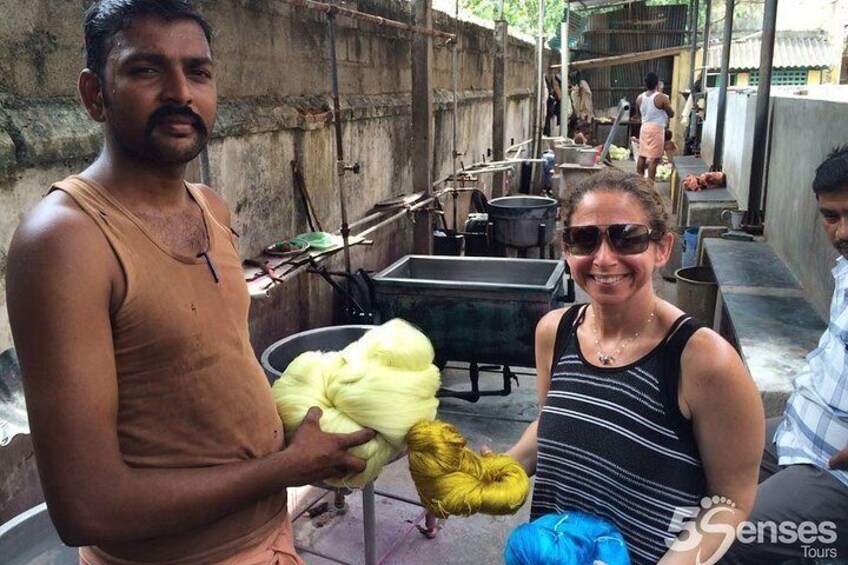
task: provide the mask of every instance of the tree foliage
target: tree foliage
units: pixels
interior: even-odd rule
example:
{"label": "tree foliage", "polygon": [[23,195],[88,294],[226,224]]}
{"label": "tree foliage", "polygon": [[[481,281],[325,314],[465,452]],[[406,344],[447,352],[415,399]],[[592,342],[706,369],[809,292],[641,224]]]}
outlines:
{"label": "tree foliage", "polygon": [[[529,35],[537,35],[539,0],[504,0],[504,18],[512,28]],[[762,8],[764,0],[737,0],[734,11],[735,25],[736,29],[757,29],[757,22],[761,23]],[[565,10],[566,0],[545,0],[544,32],[547,38],[557,36]],[[483,19],[494,20],[499,16],[499,0],[460,0],[460,9],[471,13]],[[722,25],[725,13],[725,3],[719,0],[712,0],[711,26]],[[688,0],[647,0],[647,5],[666,5],[689,4]],[[699,29],[704,25],[706,1],[700,0]]]}
{"label": "tree foliage", "polygon": [[[504,18],[510,27],[530,35],[535,35],[537,31],[538,21],[539,0],[504,0]],[[565,0],[545,0],[544,34],[549,38],[558,31],[565,7]],[[499,0],[460,0],[460,7],[481,18],[493,20],[499,17]]]}

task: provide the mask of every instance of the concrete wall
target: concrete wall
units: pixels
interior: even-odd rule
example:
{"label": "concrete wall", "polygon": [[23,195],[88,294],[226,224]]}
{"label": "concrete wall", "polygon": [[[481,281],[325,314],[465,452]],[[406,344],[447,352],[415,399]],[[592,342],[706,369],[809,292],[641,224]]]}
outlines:
{"label": "concrete wall", "polygon": [[[307,231],[306,217],[291,178],[290,160],[299,160],[325,231],[333,231],[340,226],[340,207],[334,187],[334,143],[329,96],[330,84],[326,20],[322,14],[270,0],[256,2],[202,0],[198,4],[217,30],[214,44],[220,99],[219,117],[209,148],[211,183],[232,206],[242,256],[256,256],[266,244]],[[99,150],[99,130],[86,117],[76,98],[76,77],[82,66],[82,13],[87,2],[51,0],[0,0],[0,13],[16,15],[0,19],[0,350],[12,345],[5,309],[5,254],[20,216],[37,202],[52,182],[84,167]],[[342,99],[345,160],[362,164],[362,174],[346,176],[349,220],[361,217],[378,201],[412,190],[411,117],[410,34],[339,16],[337,23],[339,86]],[[459,93],[458,148],[465,164],[480,160],[491,146],[492,30],[434,14],[434,28],[451,31],[458,29]],[[267,343],[292,332],[332,322],[332,296],[326,282],[304,275],[269,301],[253,303],[251,322],[255,348],[260,351]],[[533,45],[513,37],[508,48],[508,103],[507,140],[529,138],[529,117],[534,64]],[[435,133],[434,178],[446,175],[452,165],[451,52],[438,38],[434,42]],[[354,267],[379,268],[409,251],[409,223],[401,222],[376,238],[373,248],[355,251]],[[409,2],[398,0],[361,0],[344,6],[397,20],[410,20]],[[189,172],[192,181],[200,177],[196,163]],[[340,269],[340,259],[332,259],[327,267]]]}
{"label": "concrete wall", "polygon": [[[772,88],[770,126],[766,170],[765,217],[765,236],[801,283],[817,311],[826,320],[834,282],[830,270],[837,255],[824,236],[811,186],[815,169],[833,147],[848,143],[848,122],[845,118],[848,107],[848,86],[821,85],[816,86]],[[746,209],[750,178],[756,89],[728,89],[723,171],[727,174],[729,188],[737,198],[741,209]],[[707,116],[702,137],[702,154],[708,165],[713,161],[718,89],[710,89]]]}
{"label": "concrete wall", "polygon": [[[754,127],[756,100],[756,89],[728,89],[722,169],[726,174],[728,188],[738,201],[739,209],[746,210],[750,181],[750,171],[752,160]],[[718,106],[718,89],[714,88],[708,91],[707,107],[709,108],[703,130],[701,149],[703,157],[709,166],[713,163],[716,126],[716,110]]]}
{"label": "concrete wall", "polygon": [[848,144],[848,120],[844,119],[848,111],[848,102],[812,99],[795,96],[776,96],[772,98],[773,112],[766,207],[766,236],[774,248],[786,261],[792,271],[802,284],[818,312],[826,319],[833,288],[833,281],[830,271],[838,254],[827,241],[820,224],[815,198],[810,188],[816,168],[834,146]]}

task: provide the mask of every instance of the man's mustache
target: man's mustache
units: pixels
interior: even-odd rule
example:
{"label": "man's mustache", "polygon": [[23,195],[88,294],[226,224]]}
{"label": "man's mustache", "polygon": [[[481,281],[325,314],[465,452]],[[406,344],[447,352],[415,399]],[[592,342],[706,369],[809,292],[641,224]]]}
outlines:
{"label": "man's mustache", "polygon": [[201,117],[193,111],[187,106],[181,106],[170,104],[159,108],[149,117],[145,132],[146,137],[152,134],[153,129],[163,121],[168,118],[174,116],[178,116],[190,118],[192,122],[191,124],[201,135],[204,138],[208,137],[208,131]]}
{"label": "man's mustache", "polygon": [[848,255],[848,240],[836,240],[833,245],[836,249],[841,253]]}

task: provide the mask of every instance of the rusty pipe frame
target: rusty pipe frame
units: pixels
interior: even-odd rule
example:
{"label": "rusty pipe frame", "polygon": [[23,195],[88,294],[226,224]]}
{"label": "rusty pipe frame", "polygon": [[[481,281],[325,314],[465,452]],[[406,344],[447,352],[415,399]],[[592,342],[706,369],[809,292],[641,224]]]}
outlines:
{"label": "rusty pipe frame", "polygon": [[338,182],[338,191],[340,204],[341,224],[341,233],[343,240],[343,250],[345,269],[346,273],[351,273],[350,248],[349,242],[350,230],[348,223],[346,206],[345,183],[344,177],[346,169],[344,158],[341,117],[338,82],[338,75],[336,51],[335,18],[335,12],[330,10],[327,14],[328,22],[328,38],[330,50],[330,65],[332,84],[332,90],[334,125],[336,146],[336,170]]}
{"label": "rusty pipe frame", "polygon": [[[452,41],[450,46],[451,54],[452,96],[453,97],[452,114],[452,162],[454,171],[458,171],[458,158],[460,155],[458,152],[458,134],[457,130],[458,124],[458,64],[457,43]],[[456,196],[453,202],[452,211],[453,227],[454,231],[458,231],[458,202]],[[455,26],[459,26],[459,0],[455,0]],[[457,184],[458,179],[455,175],[453,179],[454,184]]]}
{"label": "rusty pipe frame", "polygon": [[313,0],[279,0],[283,3],[320,12],[327,14],[336,14],[346,16],[380,26],[398,29],[418,34],[440,37],[452,42],[456,40],[456,35],[454,34],[412,25],[397,21],[347,8],[336,6]]}

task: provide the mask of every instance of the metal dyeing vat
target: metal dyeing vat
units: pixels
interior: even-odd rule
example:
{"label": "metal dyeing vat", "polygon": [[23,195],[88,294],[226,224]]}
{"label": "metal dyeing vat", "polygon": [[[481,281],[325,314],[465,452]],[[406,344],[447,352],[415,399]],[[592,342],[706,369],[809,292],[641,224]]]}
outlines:
{"label": "metal dyeing vat", "polygon": [[65,546],[60,539],[52,523],[47,511],[46,504],[43,503],[21,514],[0,526],[0,563],[7,565],[28,565],[34,563],[56,565],[79,565],[78,549]]}
{"label": "metal dyeing vat", "polygon": [[556,226],[556,212],[559,202],[551,198],[538,196],[523,196],[502,197],[491,200],[487,204],[489,219],[493,224],[493,236],[497,242],[507,246],[521,248],[540,247],[552,243]]}
{"label": "metal dyeing vat", "polygon": [[546,313],[565,300],[573,301],[573,296],[566,289],[564,283],[565,264],[561,261],[549,260],[467,257],[442,257],[407,255],[374,276],[373,281],[380,316],[383,321],[400,317],[418,326],[432,342],[437,356],[443,361],[485,362],[511,366],[532,367],[534,363],[534,340],[536,324]]}
{"label": "metal dyeing vat", "polygon": [[261,357],[261,363],[272,385],[285,371],[289,364],[299,355],[308,351],[340,351],[350,344],[362,337],[366,331],[376,326],[366,325],[345,325],[319,328],[298,333],[278,341],[266,348]]}

